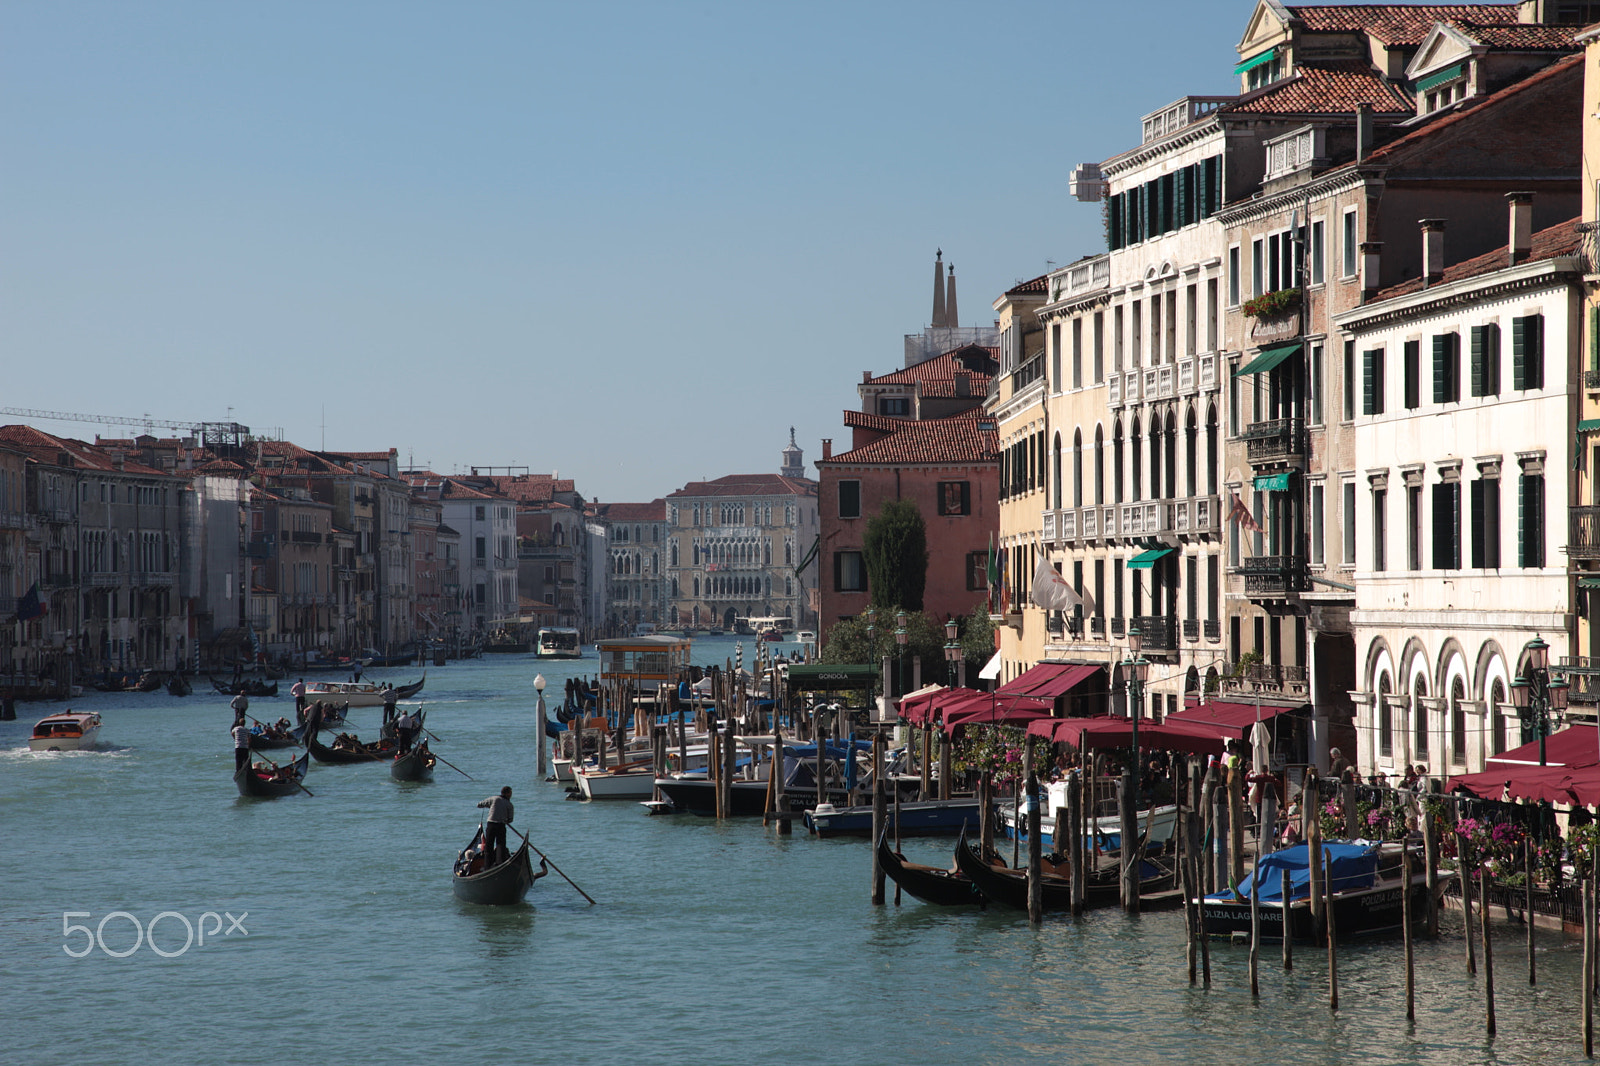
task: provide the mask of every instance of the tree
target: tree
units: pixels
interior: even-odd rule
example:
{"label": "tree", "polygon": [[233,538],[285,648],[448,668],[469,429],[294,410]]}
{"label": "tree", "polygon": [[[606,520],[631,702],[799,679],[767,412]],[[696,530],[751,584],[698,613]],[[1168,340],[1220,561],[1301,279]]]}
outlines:
{"label": "tree", "polygon": [[869,520],[865,532],[863,547],[872,605],[882,610],[904,609],[909,612],[920,612],[923,607],[928,557],[925,521],[914,502],[907,500],[887,501],[878,514]]}

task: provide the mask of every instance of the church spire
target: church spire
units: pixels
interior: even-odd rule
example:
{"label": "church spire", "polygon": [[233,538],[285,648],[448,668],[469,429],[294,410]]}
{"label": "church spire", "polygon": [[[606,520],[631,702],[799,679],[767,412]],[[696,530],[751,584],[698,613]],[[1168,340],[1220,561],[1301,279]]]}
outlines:
{"label": "church spire", "polygon": [[944,271],[942,261],[942,248],[936,252],[936,260],[934,274],[932,328],[943,328],[948,324],[946,308]]}
{"label": "church spire", "polygon": [[951,328],[959,328],[959,319],[957,306],[956,283],[953,264],[948,267],[949,272],[947,294],[945,307],[946,311],[946,325]]}

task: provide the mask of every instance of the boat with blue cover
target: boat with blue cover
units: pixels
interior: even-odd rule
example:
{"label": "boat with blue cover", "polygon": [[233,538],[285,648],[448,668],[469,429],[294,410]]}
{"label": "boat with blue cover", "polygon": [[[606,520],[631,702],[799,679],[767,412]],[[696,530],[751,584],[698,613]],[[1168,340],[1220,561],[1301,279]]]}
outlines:
{"label": "boat with blue cover", "polygon": [[[1427,912],[1426,864],[1420,848],[1412,844],[1411,885],[1403,885],[1402,844],[1363,840],[1333,840],[1322,843],[1324,875],[1331,877],[1334,926],[1340,941],[1399,930],[1403,921],[1404,892],[1410,890],[1413,925],[1423,921]],[[1235,888],[1209,895],[1201,900],[1206,930],[1210,935],[1225,937],[1249,933],[1251,887],[1259,876],[1258,908],[1263,939],[1282,941],[1286,924],[1293,941],[1319,940],[1310,906],[1309,847],[1303,844],[1263,855],[1256,869]],[[1289,873],[1289,901],[1283,899],[1283,875]]]}

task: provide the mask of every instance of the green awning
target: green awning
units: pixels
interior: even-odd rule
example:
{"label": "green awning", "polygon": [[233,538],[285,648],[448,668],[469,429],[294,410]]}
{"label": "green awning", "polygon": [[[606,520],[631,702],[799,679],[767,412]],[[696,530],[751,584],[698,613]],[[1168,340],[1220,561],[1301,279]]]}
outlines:
{"label": "green awning", "polygon": [[1464,64],[1459,63],[1420,79],[1415,86],[1416,91],[1424,91],[1462,76],[1464,72]]}
{"label": "green awning", "polygon": [[1600,432],[1600,419],[1586,419],[1579,422],[1577,428],[1578,435],[1581,435]]}
{"label": "green awning", "polygon": [[1151,569],[1155,561],[1169,554],[1175,549],[1168,547],[1160,547],[1146,550],[1128,560],[1126,564],[1128,569]]}
{"label": "green awning", "polygon": [[1256,491],[1271,492],[1281,492],[1289,490],[1290,472],[1287,471],[1270,475],[1259,475],[1254,478],[1253,487]]}
{"label": "green awning", "polygon": [[1235,373],[1235,378],[1268,371],[1276,367],[1290,356],[1299,352],[1302,348],[1302,342],[1298,342],[1262,349],[1257,356]]}
{"label": "green awning", "polygon": [[1594,577],[1580,577],[1578,581],[1578,587],[1581,589],[1600,589],[1600,576]]}
{"label": "green awning", "polygon": [[1241,61],[1234,69],[1234,74],[1238,75],[1271,61],[1276,56],[1276,47]]}

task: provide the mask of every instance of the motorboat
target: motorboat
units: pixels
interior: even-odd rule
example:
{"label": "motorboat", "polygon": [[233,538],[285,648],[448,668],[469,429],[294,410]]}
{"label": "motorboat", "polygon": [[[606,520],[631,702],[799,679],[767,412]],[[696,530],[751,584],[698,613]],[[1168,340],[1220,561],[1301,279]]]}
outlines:
{"label": "motorboat", "polygon": [[393,693],[396,700],[409,699],[422,689],[425,682],[425,674],[418,682],[392,688],[369,682],[314,682],[306,685],[306,698],[308,702],[320,701],[346,704],[353,707],[370,706],[381,706],[388,701],[389,694]]}
{"label": "motorboat", "polygon": [[29,741],[29,748],[36,751],[66,751],[87,749],[95,744],[102,722],[101,716],[97,713],[67,711],[47,716],[36,723]]}
{"label": "motorboat", "polygon": [[540,659],[579,659],[583,656],[579,630],[571,627],[545,627],[538,630],[535,652]]}

